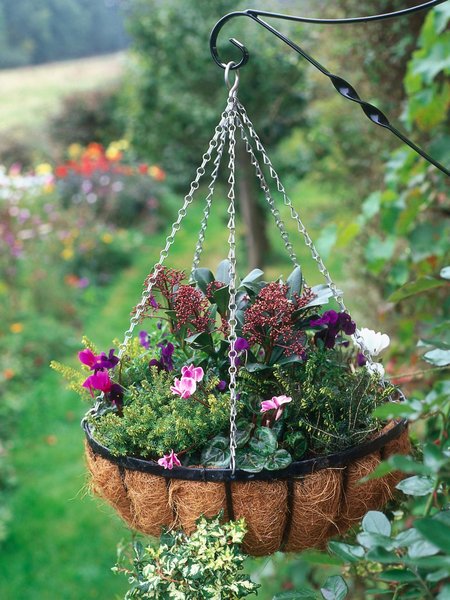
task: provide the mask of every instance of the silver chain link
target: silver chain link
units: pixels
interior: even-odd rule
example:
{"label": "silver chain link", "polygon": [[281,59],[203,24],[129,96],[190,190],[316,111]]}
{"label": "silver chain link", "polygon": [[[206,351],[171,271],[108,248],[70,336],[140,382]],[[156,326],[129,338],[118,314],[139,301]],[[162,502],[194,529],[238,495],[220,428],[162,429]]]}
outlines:
{"label": "silver chain link", "polygon": [[237,122],[241,133],[241,137],[245,144],[246,151],[250,156],[252,166],[254,166],[257,178],[259,179],[260,185],[280,233],[285,245],[286,250],[295,268],[299,266],[298,260],[284,223],[279,210],[275,205],[274,200],[271,194],[270,190],[259,163],[254,153],[250,142],[246,134],[242,121],[238,118]]}
{"label": "silver chain link", "polygon": [[228,210],[229,218],[228,224],[229,234],[228,240],[229,248],[228,256],[229,264],[229,290],[228,317],[229,333],[228,337],[229,347],[229,366],[228,370],[229,376],[230,410],[230,468],[234,474],[236,467],[236,438],[237,430],[236,423],[237,409],[236,376],[237,371],[236,362],[237,353],[235,349],[237,320],[236,315],[236,243],[235,236],[236,232],[235,185],[235,156],[236,106],[236,89],[233,85],[229,98],[232,102],[228,113],[229,163],[228,161],[229,173],[228,183],[230,187],[228,192],[229,206]]}
{"label": "silver chain link", "polygon": [[191,279],[192,281],[194,272],[198,267],[203,249],[203,245],[211,209],[215,186],[224,150],[227,132],[226,120],[221,132],[219,144],[216,157],[214,161],[214,168],[211,174],[211,178],[209,186],[208,185],[209,192],[206,198],[206,206],[204,210],[203,216],[194,255],[191,271]]}
{"label": "silver chain link", "polygon": [[159,259],[153,268],[146,288],[143,292],[140,302],[137,304],[135,312],[130,321],[130,326],[124,335],[124,339],[120,347],[118,355],[121,358],[136,326],[140,321],[141,316],[145,309],[147,301],[151,294],[157,275],[168,255],[170,248],[174,242],[175,237],[181,226],[182,221],[186,215],[188,206],[192,203],[195,191],[199,188],[199,182],[205,173],[205,167],[211,159],[213,150],[217,147],[217,142],[222,133],[227,114],[228,106],[221,116],[221,120],[215,129],[214,135],[210,141],[207,151],[203,154],[201,166],[197,168],[195,179],[191,182],[190,189],[184,200],[183,206],[179,209],[177,220],[173,223],[171,233],[167,236],[165,247],[161,250]]}
{"label": "silver chain link", "polygon": [[[254,141],[257,149],[261,154],[264,164],[268,167],[271,178],[275,181],[278,191],[282,194],[284,203],[289,208],[291,217],[296,222],[298,230],[303,236],[306,245],[310,250],[312,258],[318,264],[318,269],[325,279],[338,305],[342,311],[348,312],[347,308],[343,300],[343,295],[342,291],[338,289],[317,250],[305,226],[287,194],[285,189],[257,133],[242,104],[237,100],[237,106],[238,114],[247,128],[251,137]],[[352,337],[359,346],[367,361],[372,364],[373,362],[372,358],[366,347],[358,329],[357,328]]]}

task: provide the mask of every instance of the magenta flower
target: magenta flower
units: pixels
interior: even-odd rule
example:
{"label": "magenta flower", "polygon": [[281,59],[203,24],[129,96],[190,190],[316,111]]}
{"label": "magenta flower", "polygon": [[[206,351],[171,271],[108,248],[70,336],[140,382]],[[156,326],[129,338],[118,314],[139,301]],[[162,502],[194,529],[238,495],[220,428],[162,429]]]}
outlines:
{"label": "magenta flower", "polygon": [[202,367],[196,367],[192,364],[187,366],[183,366],[181,370],[182,376],[182,378],[190,378],[194,379],[195,382],[199,382],[203,379],[204,373]]}
{"label": "magenta flower", "polygon": [[179,395],[182,399],[188,399],[191,395],[195,393],[196,389],[196,382],[193,378],[187,377],[182,377],[181,379],[175,378],[174,385],[170,388],[173,394]]}
{"label": "magenta flower", "polygon": [[174,466],[181,466],[181,462],[179,460],[177,456],[172,449],[168,455],[165,455],[157,461],[160,466],[162,466],[166,469],[168,469],[172,470]]}
{"label": "magenta flower", "polygon": [[275,416],[275,420],[279,420],[283,411],[282,405],[292,402],[292,398],[285,395],[281,395],[279,396],[274,396],[271,400],[261,401],[261,412],[263,413],[269,410],[276,409],[277,411]]}
{"label": "magenta flower", "polygon": [[106,393],[110,392],[113,385],[108,373],[107,370],[100,370],[91,375],[87,378],[82,385],[90,390],[91,396],[94,397],[94,390],[102,391],[102,392]]}
{"label": "magenta flower", "polygon": [[78,357],[81,363],[86,365],[92,368],[92,367],[96,362],[99,357],[94,354],[89,348],[86,348],[78,353]]}
{"label": "magenta flower", "polygon": [[103,351],[100,355],[95,355],[88,347],[86,350],[80,351],[78,355],[80,362],[90,367],[91,369],[96,371],[106,369],[111,369],[115,367],[119,362],[119,358],[114,355],[115,349],[110,349],[108,357]]}

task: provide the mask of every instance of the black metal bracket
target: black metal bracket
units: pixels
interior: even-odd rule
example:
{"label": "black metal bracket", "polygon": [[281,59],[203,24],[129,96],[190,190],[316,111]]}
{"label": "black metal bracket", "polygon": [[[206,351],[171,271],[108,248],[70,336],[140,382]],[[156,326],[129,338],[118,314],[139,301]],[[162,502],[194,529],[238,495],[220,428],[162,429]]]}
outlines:
{"label": "black metal bracket", "polygon": [[[390,122],[386,115],[378,108],[362,99],[351,84],[344,79],[332,73],[290,39],[260,17],[262,16],[275,19],[313,24],[347,24],[376,21],[406,16],[441,4],[449,0],[430,0],[419,5],[388,13],[361,17],[338,19],[327,19],[303,17],[250,9],[230,13],[221,18],[214,27],[210,36],[210,48],[212,56],[218,66],[225,69],[227,64],[220,59],[217,47],[217,41],[219,33],[224,25],[233,18],[240,16],[248,17],[269,31],[293,49],[324,75],[328,77],[337,91],[345,98],[360,105],[364,113],[373,123],[387,129],[426,160],[449,177],[450,171],[413,142],[394,126]],[[249,59],[249,52],[243,44],[234,38],[228,39],[242,54],[242,59],[231,66],[231,70],[238,69],[246,64]]]}

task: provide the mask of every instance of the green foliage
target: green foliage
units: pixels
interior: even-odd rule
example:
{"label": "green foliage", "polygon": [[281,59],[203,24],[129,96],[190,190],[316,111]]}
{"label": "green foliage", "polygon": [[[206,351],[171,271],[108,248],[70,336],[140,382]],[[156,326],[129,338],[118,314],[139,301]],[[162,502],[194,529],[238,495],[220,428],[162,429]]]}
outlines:
{"label": "green foliage", "polygon": [[[200,399],[197,393],[196,399],[183,399],[173,394],[169,387],[173,384],[173,374],[165,371],[158,372],[154,366],[151,370],[147,368],[147,378],[140,381],[134,380],[128,391],[122,417],[116,413],[108,412],[99,418],[91,417],[91,423],[95,429],[95,438],[108,447],[112,453],[120,455],[132,455],[157,459],[172,449],[177,453],[187,449],[191,452],[201,449],[211,437],[226,429],[229,418],[229,401],[226,394],[216,396],[206,387]],[[216,386],[217,380],[213,380],[211,387]]]}
{"label": "green foliage", "polygon": [[373,409],[387,401],[395,389],[391,386],[382,387],[376,377],[371,376],[364,367],[352,371],[342,359],[341,351],[318,350],[311,354],[304,366],[295,369],[283,368],[277,369],[276,376],[285,394],[292,396],[293,402],[287,408],[285,442],[286,447],[297,460],[305,453],[305,443],[298,436],[299,431],[306,442],[307,451],[317,455],[341,450],[358,444],[380,428],[380,422],[371,416]]}
{"label": "green foliage", "polygon": [[383,513],[372,511],[368,512],[362,523],[362,530],[357,537],[358,545],[350,545],[335,541],[330,543],[330,550],[348,564],[352,573],[357,573],[366,578],[367,592],[373,594],[394,593],[394,597],[422,600],[426,598],[446,598],[446,582],[450,576],[450,511],[443,511],[435,514],[432,518],[417,519],[412,527],[400,530],[395,522],[391,523]]}
{"label": "green foliage", "polygon": [[[346,222],[338,225],[335,234],[336,245],[344,250],[358,245],[366,260],[366,268],[362,276],[371,278],[381,297],[397,303],[392,314],[390,330],[396,330],[401,342],[398,353],[402,360],[413,353],[412,340],[429,336],[432,328],[450,319],[450,304],[448,298],[448,284],[439,273],[448,263],[450,233],[448,188],[445,176],[416,155],[412,150],[403,147],[392,153],[386,165],[383,189],[372,193],[364,202],[360,215],[350,225]],[[404,115],[411,130],[422,130],[423,144],[432,155],[443,164],[447,163],[449,141],[446,120],[450,103],[450,86],[448,82],[450,42],[450,32],[446,30],[450,17],[449,6],[445,2],[427,13],[416,50],[408,64],[405,85],[407,97]],[[426,294],[415,294],[429,289]]]}
{"label": "green foliage", "polygon": [[[203,154],[205,143],[216,124],[220,113],[224,108],[225,90],[221,82],[222,74],[211,59],[208,49],[208,36],[214,23],[223,15],[239,7],[246,8],[240,0],[229,0],[199,3],[194,0],[185,0],[181,12],[177,0],[167,0],[163,3],[152,0],[134,0],[131,5],[128,29],[131,35],[134,63],[129,71],[128,86],[124,99],[124,113],[128,122],[133,144],[143,156],[157,156],[163,167],[171,173],[173,178],[183,180],[193,171],[195,159]],[[265,143],[272,148],[294,128],[304,122],[305,84],[302,69],[298,69],[298,61],[289,48],[268,42],[266,32],[245,20],[233,21],[233,35],[240,39],[250,38],[259,51],[252,53],[250,66],[241,74],[246,83],[242,87],[241,99],[256,123]],[[219,40],[220,53],[229,60],[236,59],[236,52],[231,49],[226,34]],[[290,156],[290,166],[298,171],[301,162]]]}
{"label": "green foliage", "polygon": [[241,553],[239,546],[243,540],[246,530],[243,520],[221,524],[220,516],[210,519],[200,518],[197,523],[197,529],[190,537],[179,531],[167,531],[161,537],[159,547],[144,546],[138,542],[134,544],[133,569],[124,568],[122,555],[119,555],[119,563],[113,570],[117,572],[123,572],[128,575],[131,587],[125,596],[126,600],[136,599],[213,600],[227,599],[236,600],[246,597],[255,592],[259,586],[255,584],[241,572],[245,556]]}
{"label": "green foliage", "polygon": [[60,104],[58,112],[49,119],[48,130],[51,137],[59,148],[65,148],[75,143],[86,146],[94,140],[105,145],[123,137],[123,128],[116,117],[119,89],[115,86],[106,89],[78,92],[65,96]]}
{"label": "green foliage", "polygon": [[7,68],[71,58],[95,55],[120,49],[127,45],[123,30],[123,16],[116,6],[108,6],[102,2],[92,2],[88,0],[46,0],[37,7],[35,2],[28,0],[12,3],[7,0],[0,0],[0,68]]}

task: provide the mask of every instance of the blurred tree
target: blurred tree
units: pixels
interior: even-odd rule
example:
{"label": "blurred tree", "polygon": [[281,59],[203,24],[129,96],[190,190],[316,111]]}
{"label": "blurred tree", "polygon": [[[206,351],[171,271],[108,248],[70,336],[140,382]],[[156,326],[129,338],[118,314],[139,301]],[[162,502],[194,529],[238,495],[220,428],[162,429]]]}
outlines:
{"label": "blurred tree", "polygon": [[37,3],[32,0],[22,0],[15,2],[8,0],[0,0],[0,68],[12,67],[99,54],[120,49],[128,45],[123,26],[123,15],[118,5],[104,0],[42,0]]}
{"label": "blurred tree", "polygon": [[[134,59],[129,75],[127,91],[124,104],[132,142],[141,154],[146,153],[166,169],[174,183],[184,183],[196,164],[225,104],[226,92],[223,83],[223,73],[212,60],[209,51],[209,33],[216,21],[225,14],[242,7],[238,0],[219,0],[215,2],[185,0],[182,5],[174,0],[132,0],[129,23]],[[240,97],[257,127],[265,144],[273,150],[281,140],[291,133],[292,128],[304,124],[305,87],[297,56],[288,48],[274,41],[263,29],[243,18],[233,21],[232,35],[244,41],[248,27],[251,32],[250,62],[241,72]],[[258,200],[254,171],[242,149],[238,148],[239,195],[241,212],[248,233],[248,258],[251,267],[262,266],[268,256],[269,245],[265,225],[265,210]],[[226,32],[219,37],[222,44],[221,55],[231,60],[240,58],[229,45]]]}

